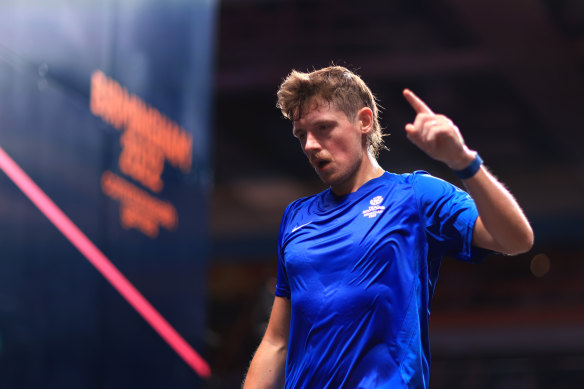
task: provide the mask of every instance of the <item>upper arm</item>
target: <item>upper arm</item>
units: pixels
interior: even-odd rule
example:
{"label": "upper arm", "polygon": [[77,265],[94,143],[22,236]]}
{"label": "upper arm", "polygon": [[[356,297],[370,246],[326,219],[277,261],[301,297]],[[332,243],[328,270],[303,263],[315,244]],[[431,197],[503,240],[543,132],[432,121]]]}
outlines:
{"label": "upper arm", "polygon": [[473,250],[474,229],[476,225],[478,213],[473,200],[470,195],[459,188],[441,179],[429,175],[423,172],[415,172],[412,176],[412,184],[426,236],[434,257],[440,257],[448,255],[464,261],[476,261],[481,255]]}
{"label": "upper arm", "polygon": [[264,336],[264,340],[274,345],[281,347],[287,347],[290,324],[291,312],[291,307],[290,300],[286,298],[276,296],[273,305],[267,329]]}
{"label": "upper arm", "polygon": [[498,252],[503,252],[503,247],[500,246],[492,236],[485,227],[483,222],[480,216],[478,216],[475,223],[473,230],[473,234],[472,243],[473,246]]}

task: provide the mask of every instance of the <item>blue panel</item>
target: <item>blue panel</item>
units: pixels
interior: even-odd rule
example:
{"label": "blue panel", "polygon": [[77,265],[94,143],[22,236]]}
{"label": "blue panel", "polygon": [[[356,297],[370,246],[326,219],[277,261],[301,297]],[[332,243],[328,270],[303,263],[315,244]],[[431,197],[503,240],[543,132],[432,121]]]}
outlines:
{"label": "blue panel", "polygon": [[[207,0],[161,1],[52,1],[0,4],[0,145],[198,352],[204,353],[206,263],[209,249],[206,228],[211,174],[210,159],[211,88],[215,3]],[[199,387],[202,381],[192,370],[2,172],[0,184],[0,388],[58,388]],[[96,91],[91,76],[102,73],[112,85],[122,88],[124,101],[139,101],[142,108],[125,114],[126,123],[117,126],[89,106]],[[152,186],[138,174],[157,157],[163,160],[158,176],[162,186]],[[160,151],[171,136],[178,146],[188,144],[190,166],[178,164],[169,153],[181,154],[176,146]],[[104,187],[104,176],[117,178],[115,189]],[[144,136],[143,126],[152,126],[151,136]],[[176,141],[176,134],[192,141],[188,143]],[[156,221],[165,217],[173,220],[165,224]],[[122,169],[123,155],[131,157]]]}

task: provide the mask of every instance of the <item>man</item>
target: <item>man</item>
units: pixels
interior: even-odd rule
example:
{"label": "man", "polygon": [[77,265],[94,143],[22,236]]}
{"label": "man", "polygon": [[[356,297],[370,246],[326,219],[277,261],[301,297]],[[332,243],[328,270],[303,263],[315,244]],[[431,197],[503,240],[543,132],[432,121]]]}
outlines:
{"label": "man", "polygon": [[513,197],[486,169],[477,153],[467,147],[457,127],[445,116],[433,113],[429,107],[408,89],[402,93],[417,114],[414,121],[405,127],[408,138],[431,157],[448,165],[462,180],[470,195],[447,183],[422,172],[400,175],[384,172],[374,157],[383,146],[376,102],[370,90],[358,76],[343,67],[334,66],[309,73],[291,72],[278,91],[278,106],[293,123],[293,133],[317,174],[330,188],[316,195],[297,200],[286,208],[279,232],[279,262],[276,295],[266,333],[252,361],[244,384],[244,388],[266,388],[281,387],[298,388],[425,388],[429,386],[430,364],[428,325],[431,301],[442,256],[448,255],[469,261],[477,261],[491,251],[514,255],[529,250],[534,242],[530,225]]}

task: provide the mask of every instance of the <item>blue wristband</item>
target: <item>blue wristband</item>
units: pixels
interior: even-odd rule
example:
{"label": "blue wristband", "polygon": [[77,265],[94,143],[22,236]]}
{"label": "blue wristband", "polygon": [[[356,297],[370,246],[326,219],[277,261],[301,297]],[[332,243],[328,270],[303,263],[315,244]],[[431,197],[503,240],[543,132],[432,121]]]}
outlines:
{"label": "blue wristband", "polygon": [[463,180],[470,178],[476,174],[480,168],[483,163],[483,161],[479,155],[477,153],[474,159],[469,166],[462,170],[453,170],[457,177]]}

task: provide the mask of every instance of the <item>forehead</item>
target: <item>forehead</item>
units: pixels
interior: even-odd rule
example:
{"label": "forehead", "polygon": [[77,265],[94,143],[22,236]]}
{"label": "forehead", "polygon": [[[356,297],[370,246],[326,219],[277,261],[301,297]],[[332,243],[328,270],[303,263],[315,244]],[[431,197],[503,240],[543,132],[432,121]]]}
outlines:
{"label": "forehead", "polygon": [[314,122],[332,120],[347,120],[347,117],[345,113],[337,108],[333,102],[329,102],[320,98],[313,98],[304,104],[301,110],[302,114],[300,118],[293,121],[293,127],[294,129],[303,127],[309,125]]}

